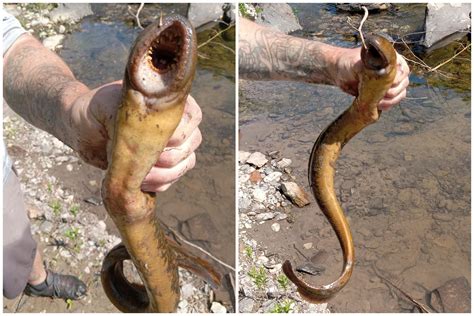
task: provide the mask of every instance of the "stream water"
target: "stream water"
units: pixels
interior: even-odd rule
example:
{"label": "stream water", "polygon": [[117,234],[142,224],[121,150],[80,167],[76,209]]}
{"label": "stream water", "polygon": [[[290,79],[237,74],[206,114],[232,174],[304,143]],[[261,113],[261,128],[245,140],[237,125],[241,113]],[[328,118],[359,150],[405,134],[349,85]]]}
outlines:
{"label": "stream water", "polygon": [[[158,195],[157,212],[158,216],[163,223],[178,232],[188,240],[208,251],[231,266],[235,266],[235,238],[234,185],[235,101],[234,53],[235,45],[232,39],[228,41],[221,35],[199,50],[198,66],[191,94],[202,108],[203,118],[200,128],[203,136],[203,141],[197,152],[197,165],[166,192]],[[79,30],[67,37],[60,55],[72,69],[77,78],[92,88],[111,81],[122,79],[129,50],[140,29],[132,25],[133,16],[129,13],[125,4],[92,4],[95,15],[82,20]],[[162,14],[177,13],[186,14],[187,4],[169,5],[149,4],[141,13],[142,24]],[[215,23],[198,31],[198,42],[202,43],[221,29]],[[119,234],[109,218],[107,224],[109,231]],[[222,295],[218,300],[229,302],[230,298],[224,289]],[[94,208],[101,218],[106,217],[104,208]],[[220,272],[231,272],[220,267]],[[228,33],[234,32],[233,27]],[[91,171],[97,173],[97,168]]]}
{"label": "stream water", "polygon": [[[338,196],[349,220],[355,244],[356,263],[350,283],[328,304],[331,310],[337,312],[409,312],[414,306],[402,299],[377,276],[376,271],[418,300],[426,302],[428,293],[453,278],[464,277],[469,281],[471,276],[471,230],[470,127],[471,111],[469,90],[453,89],[446,85],[433,83],[426,73],[420,71],[412,75],[407,99],[388,112],[384,112],[379,122],[367,128],[346,145],[338,162],[335,183]],[[307,164],[312,146],[320,132],[354,100],[335,87],[287,82],[257,82],[240,80],[240,131],[239,150],[267,152],[278,150],[282,157],[290,158],[297,182],[310,192],[307,182]],[[315,202],[302,209],[290,208],[294,222],[282,225],[281,232],[268,234],[269,228],[247,233],[271,254],[300,263],[306,260],[294,249],[295,244],[308,258],[317,253],[327,253],[321,262],[327,270],[319,277],[304,277],[313,284],[325,284],[336,279],[342,266],[341,250],[336,236]],[[355,45],[346,35],[354,32],[346,23],[349,14],[336,12],[333,6],[322,4],[291,4],[304,29],[295,35],[324,41],[336,45],[351,47]],[[366,30],[379,30],[400,35],[415,31],[423,24],[424,10],[418,5],[403,5],[396,11],[370,15]],[[302,244],[313,242],[313,249],[303,249]],[[353,15],[354,24],[358,25],[361,16]],[[462,62],[470,68],[470,58]],[[467,81],[470,85],[468,77],[459,79]]]}

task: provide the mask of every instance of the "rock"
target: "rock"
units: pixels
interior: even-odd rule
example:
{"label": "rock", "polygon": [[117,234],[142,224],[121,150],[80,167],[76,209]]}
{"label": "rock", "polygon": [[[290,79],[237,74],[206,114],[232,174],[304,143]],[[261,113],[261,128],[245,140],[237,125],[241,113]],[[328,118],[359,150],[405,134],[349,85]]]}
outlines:
{"label": "rock", "polygon": [[266,200],[266,192],[259,188],[256,188],[253,192],[253,194],[252,194],[255,201],[262,203],[263,202]]}
{"label": "rock", "polygon": [[281,213],[277,213],[276,217],[275,215],[275,220],[279,221],[282,220],[286,219],[288,216],[287,214]]}
{"label": "rock", "polygon": [[251,154],[250,152],[240,151],[239,152],[239,163],[245,163],[250,156]]}
{"label": "rock", "polygon": [[73,166],[71,164],[67,164],[66,166],[66,170],[70,172],[73,170]]}
{"label": "rock", "polygon": [[225,307],[221,304],[218,302],[214,302],[216,301],[212,302],[211,306],[210,310],[211,308],[212,313],[226,313],[227,311]]}
{"label": "rock", "polygon": [[90,4],[84,3],[66,3],[64,4],[58,4],[58,7],[51,11],[50,16],[51,20],[56,23],[62,21],[70,21],[77,22],[82,18],[93,13],[91,9]]}
{"label": "rock", "polygon": [[281,172],[273,172],[269,174],[263,179],[264,182],[269,183],[273,182],[277,182],[279,181],[282,174]]}
{"label": "rock", "polygon": [[46,17],[40,17],[36,20],[31,21],[31,27],[38,26],[46,26],[50,23],[50,19]]}
{"label": "rock", "polygon": [[280,225],[279,223],[275,223],[271,225],[271,229],[275,232],[278,232],[280,229]]}
{"label": "rock", "polygon": [[461,277],[454,279],[450,280],[440,287],[434,290],[430,294],[430,302],[431,306],[439,312],[452,313],[470,313],[471,300],[470,298],[471,292],[469,283],[467,279],[463,277]]}
{"label": "rock", "polygon": [[245,298],[239,301],[239,309],[240,313],[252,313],[254,309],[255,303],[255,302],[253,299],[249,298]]}
{"label": "rock", "polygon": [[45,211],[36,207],[32,206],[27,209],[27,212],[28,218],[33,219],[37,219],[44,218],[45,216]]}
{"label": "rock", "polygon": [[43,40],[43,45],[47,48],[53,51],[56,50],[63,40],[64,40],[65,36],[66,35],[58,34],[60,35],[55,35],[48,37]]}
{"label": "rock", "polygon": [[284,158],[282,159],[278,162],[277,163],[277,167],[282,170],[287,167],[292,163],[291,159]]}
{"label": "rock", "polygon": [[60,25],[58,29],[58,33],[63,34],[65,33],[66,29],[64,25]]}
{"label": "rock", "polygon": [[223,11],[222,4],[216,3],[190,3],[188,10],[188,19],[195,28],[197,28],[200,26],[209,22],[218,20],[222,19]]}
{"label": "rock", "polygon": [[292,8],[288,4],[284,3],[262,3],[258,5],[261,12],[261,14],[257,17],[256,22],[265,25],[269,25],[287,34],[294,31],[303,29],[299,23],[297,18],[293,12]]}
{"label": "rock", "polygon": [[193,288],[192,284],[185,284],[181,287],[181,291],[182,299],[186,299],[185,300],[192,296],[194,291],[194,286]]}
{"label": "rock", "polygon": [[251,183],[255,184],[259,183],[262,179],[262,177],[259,171],[258,170],[254,170],[250,175],[249,180]]}
{"label": "rock", "polygon": [[299,207],[303,207],[306,205],[310,204],[310,202],[307,195],[296,183],[292,182],[282,182],[281,185],[281,190],[284,195],[293,203]]}
{"label": "rock", "polygon": [[425,23],[424,27],[425,31],[425,34],[422,45],[429,49],[426,53],[444,46],[466,35],[466,30],[470,29],[471,21],[470,17],[471,11],[471,7],[470,3],[461,4],[463,3],[428,3],[427,5]]}
{"label": "rock", "polygon": [[307,243],[303,244],[303,248],[309,250],[307,249],[311,249],[313,245],[313,243],[309,242],[311,243]]}
{"label": "rock", "polygon": [[265,165],[268,161],[265,156],[265,155],[259,152],[253,152],[246,161],[246,163],[253,165],[259,168],[260,168]]}
{"label": "rock", "polygon": [[275,216],[275,214],[270,212],[266,212],[264,213],[258,214],[255,216],[256,220],[261,221],[265,221],[273,219]]}
{"label": "rock", "polygon": [[222,9],[224,12],[223,20],[228,23],[231,24],[229,23],[235,22],[236,13],[236,9],[234,4],[232,3],[227,3],[222,6]]}

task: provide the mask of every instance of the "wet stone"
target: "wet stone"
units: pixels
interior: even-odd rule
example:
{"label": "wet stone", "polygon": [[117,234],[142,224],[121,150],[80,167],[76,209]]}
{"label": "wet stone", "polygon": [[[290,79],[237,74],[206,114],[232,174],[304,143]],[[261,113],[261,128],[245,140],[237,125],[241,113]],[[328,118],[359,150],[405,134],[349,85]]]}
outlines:
{"label": "wet stone", "polygon": [[256,220],[261,221],[265,221],[273,219],[275,217],[275,213],[267,212],[265,213],[258,214],[255,216]]}
{"label": "wet stone", "polygon": [[439,312],[462,313],[470,313],[471,300],[470,298],[471,292],[469,283],[467,279],[463,277],[459,277],[448,281],[443,285],[430,293],[430,304]]}

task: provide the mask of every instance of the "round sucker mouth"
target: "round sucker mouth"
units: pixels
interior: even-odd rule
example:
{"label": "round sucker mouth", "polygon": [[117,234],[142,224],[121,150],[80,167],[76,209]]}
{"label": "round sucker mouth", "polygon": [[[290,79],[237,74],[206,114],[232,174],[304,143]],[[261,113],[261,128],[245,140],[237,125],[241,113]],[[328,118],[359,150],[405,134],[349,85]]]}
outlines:
{"label": "round sucker mouth", "polygon": [[160,33],[160,34],[152,43],[147,53],[147,59],[151,68],[161,74],[175,70],[181,57],[183,40],[182,39],[182,35],[178,27],[170,26]]}
{"label": "round sucker mouth", "polygon": [[387,58],[384,53],[381,52],[376,45],[375,45],[369,41],[367,44],[367,48],[362,47],[362,60],[365,66],[370,69],[375,70],[380,70],[386,68],[389,64],[389,60],[388,62]]}

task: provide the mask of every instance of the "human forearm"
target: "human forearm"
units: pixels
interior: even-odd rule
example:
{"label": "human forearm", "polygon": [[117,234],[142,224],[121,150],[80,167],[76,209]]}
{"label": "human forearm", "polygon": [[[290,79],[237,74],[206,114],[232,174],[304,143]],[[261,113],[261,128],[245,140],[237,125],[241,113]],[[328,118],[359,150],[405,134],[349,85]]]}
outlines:
{"label": "human forearm", "polygon": [[4,58],[4,85],[3,90],[4,98],[11,108],[31,124],[50,133],[73,148],[77,150],[76,138],[72,129],[77,122],[74,122],[72,103],[80,96],[90,91],[85,85],[76,80],[68,66],[54,53],[50,51],[29,34],[25,34],[20,37],[7,52]]}
{"label": "human forearm", "polygon": [[336,82],[338,56],[345,49],[332,46],[322,43],[286,35],[268,27],[261,26],[245,19],[241,19],[240,25],[239,56],[239,73],[242,78],[264,80],[292,80],[303,81],[312,83],[335,84]]}

